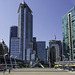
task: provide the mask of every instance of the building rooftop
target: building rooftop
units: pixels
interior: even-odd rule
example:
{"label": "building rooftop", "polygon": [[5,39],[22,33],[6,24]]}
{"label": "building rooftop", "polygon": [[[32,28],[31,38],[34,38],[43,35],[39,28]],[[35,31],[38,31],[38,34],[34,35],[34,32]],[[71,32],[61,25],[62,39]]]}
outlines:
{"label": "building rooftop", "polygon": [[32,14],[32,11],[29,7],[25,2],[24,0],[22,3],[20,3],[18,11],[19,13],[20,7],[23,7],[23,5],[25,9],[26,7]]}
{"label": "building rooftop", "polygon": [[61,40],[49,40],[49,42],[60,41],[61,43]]}

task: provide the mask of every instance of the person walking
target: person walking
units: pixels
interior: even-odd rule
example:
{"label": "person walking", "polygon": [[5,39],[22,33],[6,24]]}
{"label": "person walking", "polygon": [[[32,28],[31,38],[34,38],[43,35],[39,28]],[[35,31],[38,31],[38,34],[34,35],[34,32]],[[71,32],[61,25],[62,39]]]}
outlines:
{"label": "person walking", "polygon": [[10,67],[9,69],[9,75],[10,73]]}
{"label": "person walking", "polygon": [[3,75],[5,75],[5,69],[3,69]]}

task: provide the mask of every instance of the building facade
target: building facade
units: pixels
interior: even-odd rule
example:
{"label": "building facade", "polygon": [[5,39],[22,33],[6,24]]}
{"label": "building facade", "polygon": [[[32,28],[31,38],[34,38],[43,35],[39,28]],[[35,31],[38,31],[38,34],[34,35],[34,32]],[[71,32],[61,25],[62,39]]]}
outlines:
{"label": "building facade", "polygon": [[11,48],[10,57],[12,54],[14,59],[16,56],[16,59],[20,59],[20,55],[19,46],[19,38],[17,37],[12,37],[11,40]]}
{"label": "building facade", "polygon": [[11,51],[12,47],[11,49],[11,42],[12,44],[11,39],[13,38],[17,38],[18,34],[17,36],[18,31],[18,27],[16,26],[11,26],[10,29],[10,34],[9,47],[9,57],[11,55]]}
{"label": "building facade", "polygon": [[28,5],[24,2],[23,2],[21,3],[20,3],[18,11],[18,36],[20,39],[20,46],[19,44],[20,54],[21,60],[22,60],[26,61],[27,59],[26,55],[27,57],[27,49],[29,49],[29,45],[32,41],[33,31],[33,17],[32,12]]}
{"label": "building facade", "polygon": [[18,31],[18,27],[17,26],[13,26],[11,27],[10,28],[10,38],[9,51],[10,57],[12,54],[13,57],[11,58],[15,58],[16,56],[16,59],[21,59],[20,56],[19,44]]}
{"label": "building facade", "polygon": [[71,57],[70,60],[75,60],[75,7],[73,7],[67,14],[62,17],[63,33],[63,54],[67,57],[65,58],[69,58],[68,54],[66,53],[70,53]]}
{"label": "building facade", "polygon": [[17,32],[18,34],[18,27],[16,26],[12,26],[10,29],[10,37],[18,37]]}
{"label": "building facade", "polygon": [[41,61],[45,63],[46,63],[46,52],[45,47],[46,49],[46,45],[45,41],[39,41],[35,42],[37,43],[37,55],[40,60]]}
{"label": "building facade", "polygon": [[36,37],[33,37],[33,49],[36,53],[37,55],[37,48],[36,41]]}
{"label": "building facade", "polygon": [[50,59],[50,61],[53,65],[55,63],[53,62],[59,61],[62,56],[62,45],[60,40],[50,40],[49,43],[48,55],[48,59]]}

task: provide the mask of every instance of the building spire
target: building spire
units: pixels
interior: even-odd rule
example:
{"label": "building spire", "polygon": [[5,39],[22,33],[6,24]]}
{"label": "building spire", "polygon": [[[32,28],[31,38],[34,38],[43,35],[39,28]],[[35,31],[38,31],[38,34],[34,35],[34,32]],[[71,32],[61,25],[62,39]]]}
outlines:
{"label": "building spire", "polygon": [[25,4],[25,0],[23,0],[22,3],[23,4]]}

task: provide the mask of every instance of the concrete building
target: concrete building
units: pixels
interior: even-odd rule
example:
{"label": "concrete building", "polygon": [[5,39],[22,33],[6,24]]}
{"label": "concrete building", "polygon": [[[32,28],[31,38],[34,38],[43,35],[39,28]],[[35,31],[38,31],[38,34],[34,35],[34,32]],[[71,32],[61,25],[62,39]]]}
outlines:
{"label": "concrete building", "polygon": [[41,62],[42,61],[44,63],[46,63],[46,49],[45,51],[46,45],[45,41],[38,41],[36,42],[37,44],[37,55]]}
{"label": "concrete building", "polygon": [[19,44],[20,54],[21,60],[27,61],[28,60],[27,57],[27,49],[29,49],[29,46],[32,41],[33,33],[33,18],[32,11],[29,7],[25,2],[21,2],[23,3],[20,3],[18,10],[18,36],[20,39],[20,46]]}
{"label": "concrete building", "polygon": [[48,56],[48,60],[49,58],[52,65],[55,63],[53,62],[59,61],[62,56],[62,45],[60,40],[50,40],[49,43]]}
{"label": "concrete building", "polygon": [[71,60],[75,60],[75,5],[71,10],[66,13],[68,14],[65,14],[62,18],[63,32],[63,54],[64,54],[66,58],[70,58],[69,57],[67,53],[70,53],[71,57],[70,61]]}

